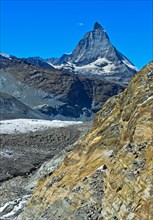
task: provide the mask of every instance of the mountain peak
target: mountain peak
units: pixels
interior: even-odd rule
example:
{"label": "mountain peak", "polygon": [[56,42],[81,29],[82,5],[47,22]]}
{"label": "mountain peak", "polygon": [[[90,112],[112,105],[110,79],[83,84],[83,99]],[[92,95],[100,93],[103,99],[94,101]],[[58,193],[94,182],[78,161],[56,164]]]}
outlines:
{"label": "mountain peak", "polygon": [[103,30],[102,26],[97,22],[95,22],[94,26],[94,30],[101,29]]}
{"label": "mountain peak", "polygon": [[79,73],[77,74],[91,75],[93,74],[101,76],[111,80],[121,81],[126,84],[133,75],[137,70],[129,60],[123,55],[112,45],[106,32],[101,25],[97,22],[95,22],[94,26],[92,31],[87,32],[84,36],[79,42],[78,44],[70,55],[64,55],[52,64],[59,67],[56,68],[64,68],[72,72]]}

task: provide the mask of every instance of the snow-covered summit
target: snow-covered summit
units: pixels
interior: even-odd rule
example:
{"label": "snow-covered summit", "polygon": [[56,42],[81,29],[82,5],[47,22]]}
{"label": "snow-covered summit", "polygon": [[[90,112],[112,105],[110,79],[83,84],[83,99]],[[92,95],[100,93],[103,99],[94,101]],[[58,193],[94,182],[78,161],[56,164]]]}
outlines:
{"label": "snow-covered summit", "polygon": [[[97,21],[94,25],[93,30],[85,34],[85,36],[80,40],[78,44],[74,50],[71,54],[64,54],[61,58],[57,59],[52,63],[50,58],[48,61],[54,65],[54,68],[71,70],[71,72],[88,75],[97,75],[111,80],[123,82],[127,83],[137,71],[137,68],[122,54],[112,45],[106,32],[100,24]],[[97,62],[99,63],[97,66]]]}

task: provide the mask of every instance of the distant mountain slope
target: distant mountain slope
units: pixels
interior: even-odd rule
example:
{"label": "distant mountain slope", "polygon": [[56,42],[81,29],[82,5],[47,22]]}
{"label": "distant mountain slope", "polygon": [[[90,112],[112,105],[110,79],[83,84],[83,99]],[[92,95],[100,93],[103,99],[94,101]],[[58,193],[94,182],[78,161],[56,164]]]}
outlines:
{"label": "distant mountain slope", "polygon": [[111,44],[108,36],[106,32],[99,23],[96,22],[94,26],[93,31],[88,32],[78,44],[74,50],[71,55],[64,54],[61,58],[57,59],[48,59],[47,62],[53,64],[55,68],[63,68],[75,73],[78,73],[88,75],[98,75],[99,77],[103,77],[109,80],[118,81],[124,83],[128,83],[128,82],[136,72],[137,68],[122,54]]}
{"label": "distant mountain slope", "polygon": [[38,67],[31,65],[25,60],[15,60],[0,60],[0,91],[12,95],[22,102],[26,105],[33,109],[38,110],[43,113],[51,117],[62,117],[79,119],[79,121],[81,117],[82,119],[92,117],[94,113],[98,111],[108,98],[119,93],[119,92],[123,91],[124,87],[118,84],[112,83],[105,80],[83,76],[78,75],[59,70]]}
{"label": "distant mountain slope", "polygon": [[0,52],[0,60],[11,60],[11,59],[10,55],[5,54]]}
{"label": "distant mountain slope", "polygon": [[41,176],[34,190],[32,197],[28,203],[22,214],[18,219],[27,219],[40,220],[47,219],[58,220],[71,219],[75,220],[96,219],[115,219],[121,220],[125,219],[130,220],[149,220],[153,219],[153,192],[152,176],[153,168],[153,95],[153,61],[136,74],[125,91],[117,96],[110,98],[96,116],[92,130],[76,144],[75,148],[67,155],[62,163],[53,169],[53,172]]}
{"label": "distant mountain slope", "polygon": [[[6,54],[2,52],[0,52],[0,60],[13,60],[20,61],[23,59],[12,55],[10,55]],[[26,59],[25,60],[26,62]]]}
{"label": "distant mountain slope", "polygon": [[23,118],[28,118],[39,119],[44,117],[44,116],[37,112],[31,109],[22,103],[12,96],[5,93],[0,92],[0,120],[12,119]]}
{"label": "distant mountain slope", "polygon": [[54,67],[43,59],[39,57],[30,57],[26,58],[23,58],[31,64],[35,66],[47,68],[52,69],[54,69]]}
{"label": "distant mountain slope", "polygon": [[19,58],[15,56],[10,55],[0,52],[0,60],[10,60],[23,61],[28,63],[34,66],[45,68],[54,69],[54,67],[43,59],[39,57],[33,57],[23,58]]}

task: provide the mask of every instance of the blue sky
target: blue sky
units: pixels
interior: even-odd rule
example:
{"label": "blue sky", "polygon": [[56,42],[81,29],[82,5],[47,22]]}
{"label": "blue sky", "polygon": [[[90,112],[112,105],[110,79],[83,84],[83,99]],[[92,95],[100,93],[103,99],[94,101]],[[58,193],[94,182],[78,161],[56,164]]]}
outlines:
{"label": "blue sky", "polygon": [[115,47],[132,61],[138,68],[142,68],[146,64],[153,59],[153,34],[152,25],[153,4],[152,0],[101,0],[55,0],[57,1],[49,0],[1,0],[1,17],[0,50],[5,53],[15,55],[20,57],[39,56],[44,58],[55,57],[59,57],[64,53],[72,52],[78,42],[85,34],[87,32],[93,29],[93,25],[97,20],[103,27],[109,36],[110,40]]}

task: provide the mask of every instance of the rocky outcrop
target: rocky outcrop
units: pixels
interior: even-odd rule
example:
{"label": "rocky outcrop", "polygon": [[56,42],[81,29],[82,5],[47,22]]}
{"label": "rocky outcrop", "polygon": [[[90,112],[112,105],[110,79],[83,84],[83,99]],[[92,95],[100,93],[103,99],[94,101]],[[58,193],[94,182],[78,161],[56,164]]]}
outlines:
{"label": "rocky outcrop", "polygon": [[80,220],[91,219],[122,220],[126,219],[131,220],[148,220],[153,218],[153,178],[152,174],[153,170],[153,116],[152,112],[153,106],[153,98],[152,94],[153,88],[153,62],[151,62],[140,71],[136,75],[132,80],[126,90],[118,96],[114,96],[105,103],[102,109],[96,116],[92,130],[79,141],[76,146],[65,158],[61,164],[52,174],[40,178],[35,188],[34,192],[23,213],[17,219],[35,219],[40,220],[49,219],[58,220],[67,219]]}
{"label": "rocky outcrop", "polygon": [[93,114],[98,111],[108,98],[119,93],[119,92],[123,91],[124,87],[118,84],[113,83],[105,80],[100,80],[96,78],[87,77],[70,73],[66,71],[55,70],[55,69],[42,68],[31,65],[24,60],[0,60],[0,91],[12,95],[26,105],[35,110],[37,110],[51,118],[53,117],[61,118],[59,117],[68,118],[72,118],[85,120],[84,119],[92,118]]}

